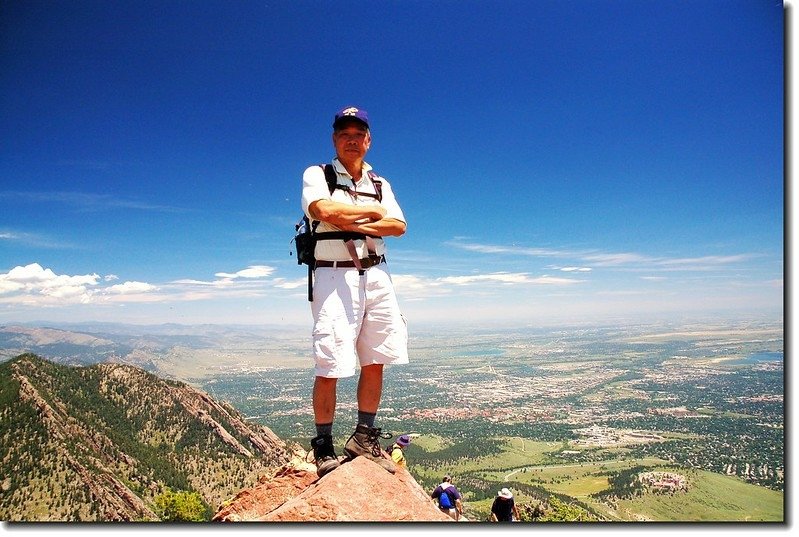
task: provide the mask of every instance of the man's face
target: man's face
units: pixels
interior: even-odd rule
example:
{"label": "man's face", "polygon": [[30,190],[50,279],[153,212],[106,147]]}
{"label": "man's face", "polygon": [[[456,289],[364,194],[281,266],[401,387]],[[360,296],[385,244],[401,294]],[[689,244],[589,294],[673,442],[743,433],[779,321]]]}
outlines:
{"label": "man's face", "polygon": [[348,122],[333,133],[333,141],[336,152],[339,159],[345,162],[353,162],[364,158],[370,146],[371,140],[369,131],[364,125],[358,122]]}

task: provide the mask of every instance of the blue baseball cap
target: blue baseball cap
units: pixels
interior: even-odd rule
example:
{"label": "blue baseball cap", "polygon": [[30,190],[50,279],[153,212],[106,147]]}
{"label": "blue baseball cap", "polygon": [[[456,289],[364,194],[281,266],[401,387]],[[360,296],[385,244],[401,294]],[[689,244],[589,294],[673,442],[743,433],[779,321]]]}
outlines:
{"label": "blue baseball cap", "polygon": [[366,111],[353,106],[348,106],[336,113],[333,124],[334,129],[338,128],[344,121],[350,120],[354,120],[362,122],[369,129],[369,123],[368,116]]}

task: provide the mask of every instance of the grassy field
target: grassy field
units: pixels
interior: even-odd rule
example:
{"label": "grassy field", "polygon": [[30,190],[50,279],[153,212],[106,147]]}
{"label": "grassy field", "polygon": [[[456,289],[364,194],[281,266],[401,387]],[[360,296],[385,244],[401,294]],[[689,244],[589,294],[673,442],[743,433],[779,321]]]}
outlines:
{"label": "grassy field", "polygon": [[671,521],[675,520],[704,522],[719,521],[750,522],[784,522],[783,494],[779,492],[743,482],[736,478],[704,471],[686,472],[692,485],[685,494],[665,495],[650,494],[631,500],[622,500],[618,502],[618,511],[626,519],[639,518],[658,521]]}
{"label": "grassy field", "polygon": [[[480,476],[484,480],[513,488],[514,483],[532,485],[579,500],[610,520],[625,521],[734,522],[757,521],[784,522],[784,493],[745,483],[738,478],[693,469],[676,469],[663,460],[655,458],[641,459],[625,459],[626,449],[606,450],[607,460],[596,462],[556,462],[552,455],[566,448],[562,442],[538,442],[517,438],[505,438],[500,452],[481,455],[433,469],[415,468],[419,473],[433,480],[440,479],[442,471],[453,475],[457,484],[458,477],[468,474]],[[608,479],[613,473],[640,465],[651,471],[668,471],[680,473],[688,479],[688,491],[671,494],[648,492],[634,499],[604,502],[592,496],[610,488]],[[418,439],[417,444],[428,452],[434,452],[447,447],[447,440],[426,436]],[[486,513],[493,499],[467,498],[467,512]],[[522,493],[517,493],[517,500],[521,503],[532,501]]]}
{"label": "grassy field", "polygon": [[[783,493],[745,483],[737,478],[708,472],[668,467],[659,459],[639,459],[606,462],[598,464],[566,465],[533,468],[511,475],[509,480],[542,486],[548,490],[570,496],[583,502],[610,518],[618,520],[681,521],[691,522],[754,521],[784,521]],[[671,494],[646,493],[641,497],[629,500],[618,500],[611,505],[597,500],[592,495],[608,489],[608,477],[611,471],[629,468],[637,465],[646,467],[652,471],[668,471],[680,473],[688,478],[690,486],[687,492]]]}

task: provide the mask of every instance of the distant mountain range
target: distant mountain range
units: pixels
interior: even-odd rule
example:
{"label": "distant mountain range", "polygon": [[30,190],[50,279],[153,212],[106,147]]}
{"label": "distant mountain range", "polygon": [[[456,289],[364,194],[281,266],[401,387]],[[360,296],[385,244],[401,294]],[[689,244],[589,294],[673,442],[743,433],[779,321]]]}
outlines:
{"label": "distant mountain range", "polygon": [[291,363],[306,365],[308,360],[306,351],[309,332],[305,329],[269,326],[201,325],[185,325],[169,324],[141,326],[110,323],[84,323],[41,326],[29,324],[0,325],[0,363],[24,353],[32,353],[55,363],[70,365],[89,365],[104,362],[134,365],[163,378],[190,381],[199,379],[218,369],[220,362],[261,366],[278,363],[285,365]]}
{"label": "distant mountain range", "polygon": [[[137,367],[107,362],[86,367],[66,367],[27,353],[0,364],[0,519],[8,521],[107,521],[158,520],[158,498],[179,490],[198,495],[210,514],[244,487],[254,485],[260,472],[286,464],[292,456],[285,443],[266,427],[246,422],[238,411],[183,383],[161,379]],[[108,349],[114,345],[101,338],[76,335],[54,330],[24,330],[4,331],[6,341],[13,337],[35,340],[39,346],[53,346]]]}

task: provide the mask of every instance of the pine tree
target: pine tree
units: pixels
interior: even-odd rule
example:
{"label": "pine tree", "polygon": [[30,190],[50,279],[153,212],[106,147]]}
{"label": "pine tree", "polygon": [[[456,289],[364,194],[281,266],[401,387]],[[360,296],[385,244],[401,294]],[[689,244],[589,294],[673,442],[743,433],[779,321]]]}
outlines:
{"label": "pine tree", "polygon": [[155,503],[156,511],[159,517],[162,521],[175,522],[201,522],[208,521],[211,515],[210,508],[207,506],[198,493],[182,491],[175,492],[168,488],[164,493],[155,498]]}

